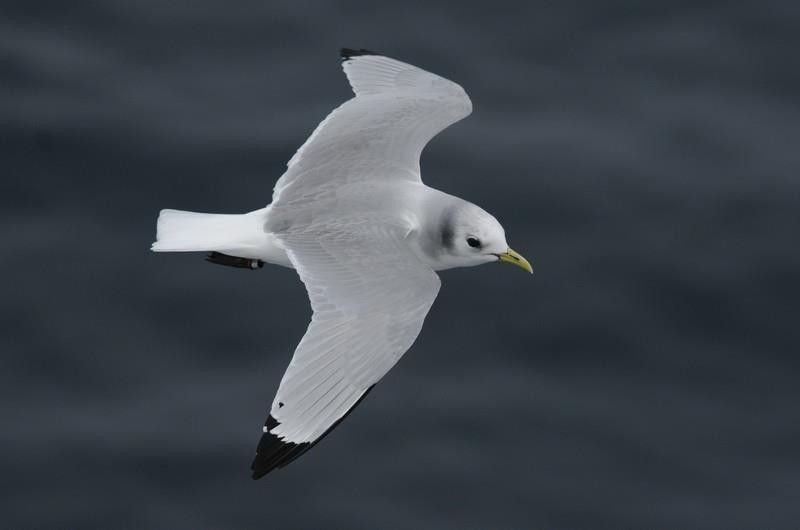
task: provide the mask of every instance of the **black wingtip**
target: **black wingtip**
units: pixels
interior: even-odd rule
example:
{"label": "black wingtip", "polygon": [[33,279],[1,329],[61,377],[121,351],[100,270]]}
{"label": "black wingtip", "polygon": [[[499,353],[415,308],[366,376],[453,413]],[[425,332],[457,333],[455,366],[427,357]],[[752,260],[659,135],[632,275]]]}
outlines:
{"label": "black wingtip", "polygon": [[323,439],[349,415],[363,400],[375,386],[374,383],[366,390],[346,413],[332,424],[326,431],[315,440],[310,442],[295,443],[282,440],[271,431],[280,424],[270,413],[265,424],[267,431],[263,433],[258,445],[255,458],[251,464],[252,480],[258,480],[275,469],[284,467],[302,455]]}
{"label": "black wingtip", "polygon": [[[257,449],[256,456],[251,465],[252,475],[253,480],[259,479],[274,469],[283,467],[287,465],[311,448],[312,443],[302,443],[298,444],[281,440],[278,436],[269,432],[264,432],[259,442]],[[265,425],[269,431],[273,429],[280,423],[270,415]]]}
{"label": "black wingtip", "polygon": [[360,49],[340,48],[340,57],[342,61],[346,61],[354,57],[360,56],[371,55],[379,55],[381,54],[365,49]]}

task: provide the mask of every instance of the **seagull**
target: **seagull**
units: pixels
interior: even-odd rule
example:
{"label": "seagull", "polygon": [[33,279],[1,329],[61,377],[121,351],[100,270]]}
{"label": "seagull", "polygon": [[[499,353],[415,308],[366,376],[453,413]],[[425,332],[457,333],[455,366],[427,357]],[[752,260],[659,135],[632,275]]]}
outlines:
{"label": "seagull", "polygon": [[505,231],[496,218],[474,204],[423,184],[419,164],[421,151],[436,134],[472,113],[472,103],[461,86],[431,72],[368,50],[341,49],[341,64],[355,96],[328,114],[291,159],[274,188],[272,202],[265,208],[239,215],[200,213],[168,209],[160,211],[153,252],[207,252],[206,260],[216,264],[255,270],[267,263],[294,268],[305,285],[313,312],[310,324],[296,349],[273,400],[251,468],[253,480],[294,461],[334,429],[412,346],[441,286],[437,271],[494,262],[510,263],[532,273],[531,263],[507,245]]}

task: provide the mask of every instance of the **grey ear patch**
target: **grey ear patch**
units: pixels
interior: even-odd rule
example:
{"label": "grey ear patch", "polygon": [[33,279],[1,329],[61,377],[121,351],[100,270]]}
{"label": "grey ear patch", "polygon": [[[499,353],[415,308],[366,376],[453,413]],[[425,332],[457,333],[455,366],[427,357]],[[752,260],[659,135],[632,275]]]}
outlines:
{"label": "grey ear patch", "polygon": [[451,210],[446,210],[442,216],[439,228],[441,246],[446,249],[450,250],[454,247],[455,231],[454,212]]}

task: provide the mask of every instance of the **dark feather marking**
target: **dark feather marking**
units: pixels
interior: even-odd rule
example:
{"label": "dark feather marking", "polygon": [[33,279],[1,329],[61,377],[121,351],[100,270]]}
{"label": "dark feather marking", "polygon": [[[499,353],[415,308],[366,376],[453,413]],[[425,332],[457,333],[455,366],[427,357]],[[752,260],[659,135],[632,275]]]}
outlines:
{"label": "dark feather marking", "polygon": [[447,209],[442,214],[439,227],[441,246],[446,249],[450,250],[453,248],[455,235],[455,215],[453,209]]}
{"label": "dark feather marking", "polygon": [[340,48],[340,57],[344,62],[354,57],[368,55],[381,55],[381,54],[365,49],[360,49]]}
{"label": "dark feather marking", "polygon": [[[321,436],[312,442],[306,442],[298,444],[291,442],[285,442],[271,432],[263,433],[258,445],[255,458],[251,466],[253,480],[257,480],[273,470],[287,465],[310,449],[324,438],[348,416],[362,401],[375,385],[371,385],[344,415],[333,423]],[[270,414],[265,424],[269,432],[280,424],[271,414]]]}
{"label": "dark feather marking", "polygon": [[206,261],[216,264],[252,270],[264,267],[264,262],[258,259],[254,259],[232,256],[214,251],[206,256]]}

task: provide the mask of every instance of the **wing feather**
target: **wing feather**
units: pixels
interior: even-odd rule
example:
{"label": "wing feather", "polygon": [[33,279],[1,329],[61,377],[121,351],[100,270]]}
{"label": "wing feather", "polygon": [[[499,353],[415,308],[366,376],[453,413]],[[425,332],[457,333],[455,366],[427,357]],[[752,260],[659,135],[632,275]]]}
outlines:
{"label": "wing feather", "polygon": [[[348,219],[338,218],[335,223],[317,223],[279,235],[307,290],[314,314],[306,332],[296,349],[275,397],[253,467],[255,479],[301,455],[297,447],[314,443],[331,430],[396,363],[416,339],[440,286],[438,276],[414,254],[403,240],[409,229],[386,223],[380,216],[368,217],[362,215]],[[292,446],[292,451],[281,449],[281,444]]]}
{"label": "wing feather", "polygon": [[[376,219],[366,222],[360,217],[349,221],[340,219],[335,224],[314,224],[281,236],[291,259],[306,287],[314,314],[303,338],[297,346],[273,402],[268,422],[253,465],[255,479],[295,458],[301,453],[281,449],[281,444],[297,447],[315,443],[345,416],[370,388],[382,378],[411,346],[422,328],[422,324],[439,290],[439,277],[401,242],[407,230],[383,223]],[[341,281],[345,278],[351,280],[347,285]]]}
{"label": "wing feather", "polygon": [[[306,333],[297,348],[274,401],[271,414],[282,425],[274,431],[294,442],[308,442],[319,436],[333,421],[346,412],[344,407],[327,408],[325,396],[342,395],[342,403],[355,401],[363,391],[376,383],[399,359],[412,344],[438,291],[439,277],[418,259],[401,241],[407,231],[384,223],[384,219],[359,216],[346,221],[339,218],[336,223],[316,224],[305,227],[298,233],[283,234],[281,238],[307,289],[314,313]],[[314,427],[307,419],[317,414],[329,414],[331,420]]]}
{"label": "wing feather", "polygon": [[463,89],[456,83],[409,64],[369,52],[352,55],[353,50],[342,50],[343,67],[355,96],[328,115],[289,161],[287,170],[276,183],[273,195],[273,205],[278,208],[297,199],[335,189],[343,184],[368,179],[397,179],[420,180],[419,159],[422,150],[434,135],[472,113],[472,103]]}

